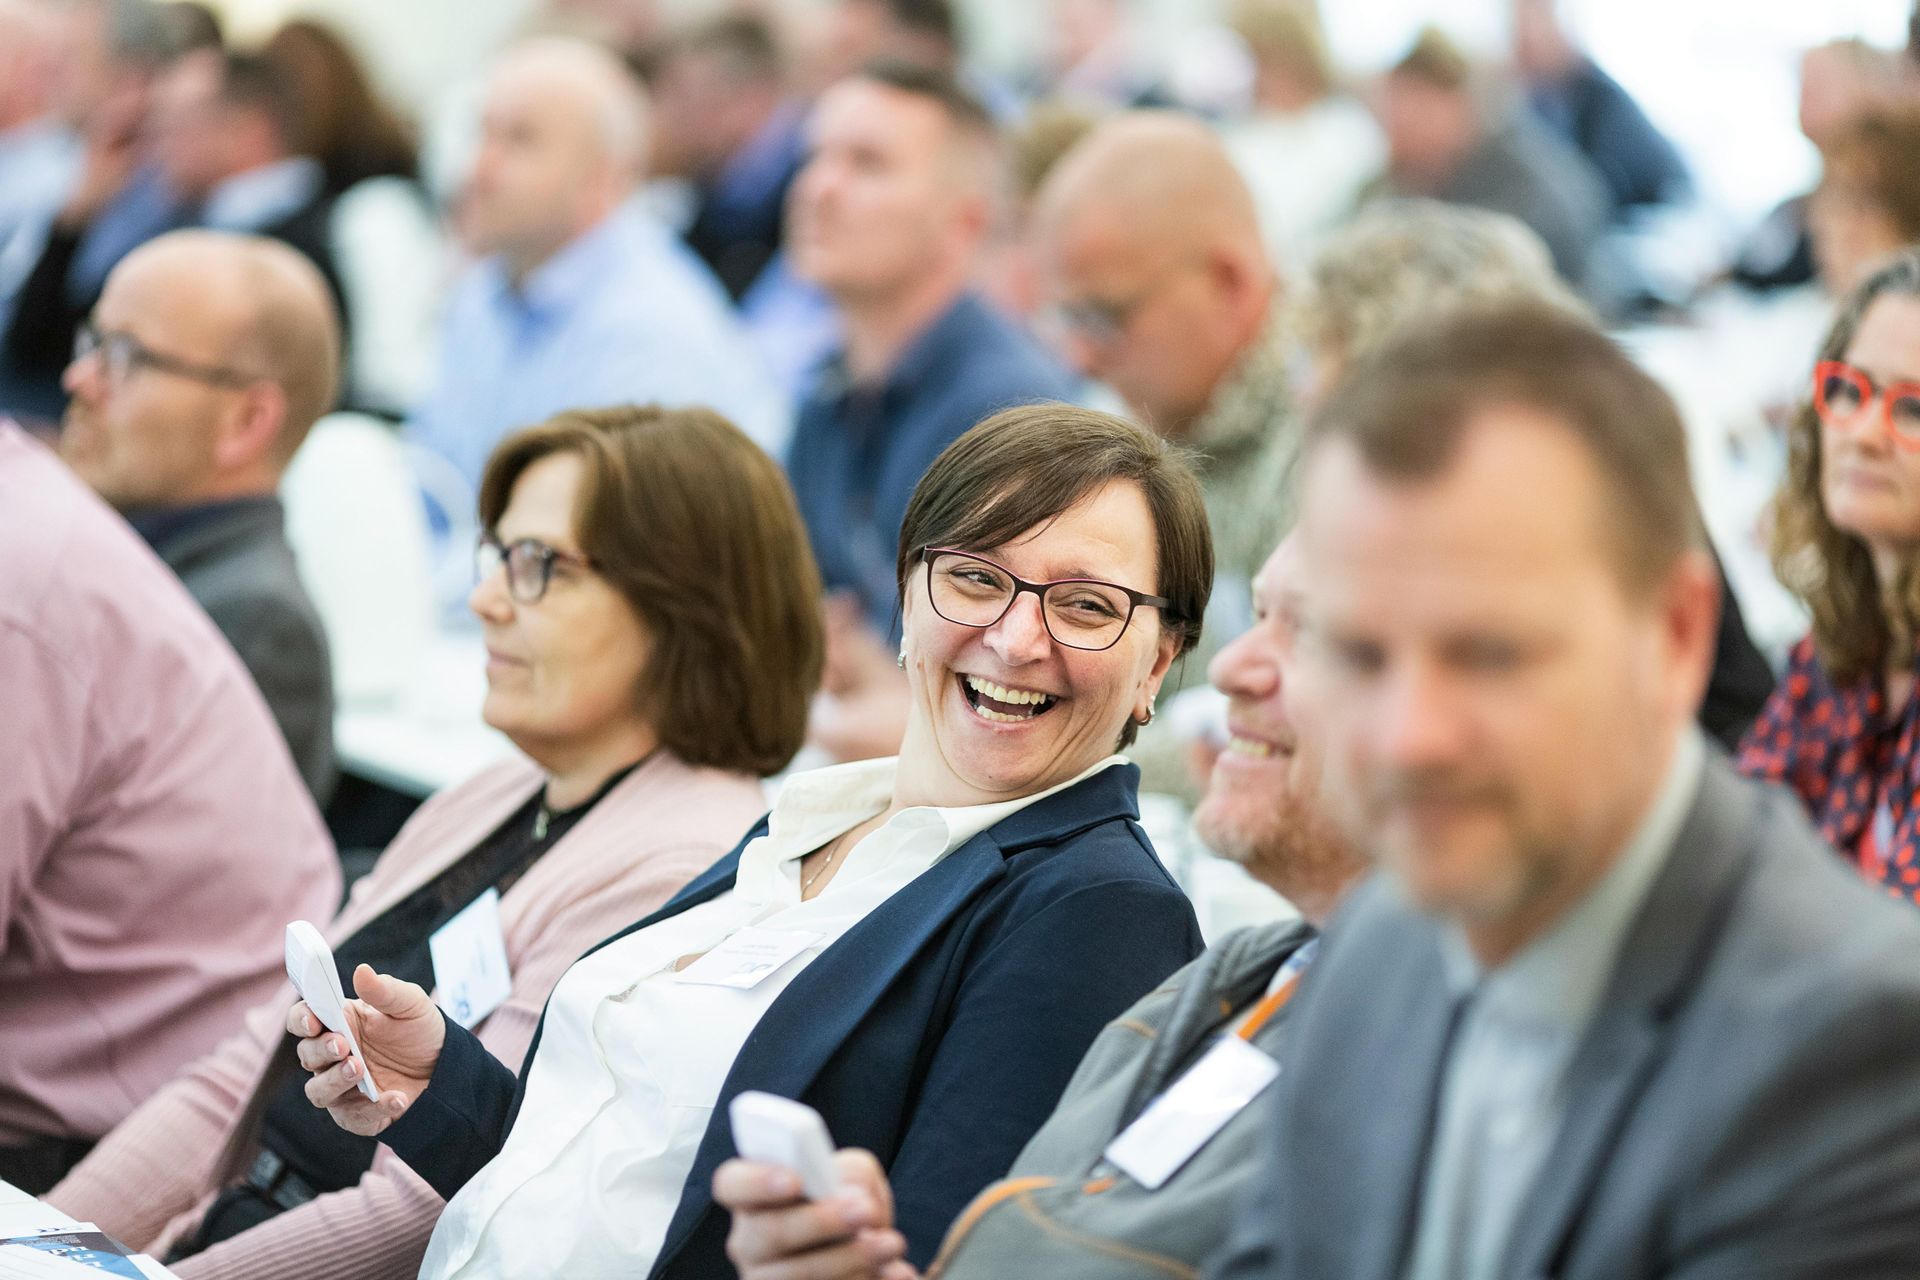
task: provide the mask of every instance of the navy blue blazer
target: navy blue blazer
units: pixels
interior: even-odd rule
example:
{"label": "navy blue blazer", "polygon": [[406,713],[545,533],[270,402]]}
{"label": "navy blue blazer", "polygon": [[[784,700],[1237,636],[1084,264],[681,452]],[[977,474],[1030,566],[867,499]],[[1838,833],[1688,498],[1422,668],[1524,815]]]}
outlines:
{"label": "navy blue blazer", "polygon": [[[679,1280],[734,1275],[723,1251],[729,1218],[710,1199],[712,1172],[735,1152],[726,1110],[732,1097],[751,1088],[802,1099],[821,1112],[837,1144],[871,1149],[888,1169],[911,1261],[926,1267],[951,1222],[977,1191],[1002,1174],[1050,1112],[1099,1029],[1203,948],[1188,899],[1160,864],[1137,820],[1137,767],[1118,764],[1016,813],[968,841],[881,905],[814,960],[776,999],[744,1044],[724,1083],[651,1276]],[[382,1139],[449,1199],[503,1147],[542,1038],[537,1030],[519,1078],[452,1023],[429,1087]],[[736,848],[654,913],[600,947],[732,889],[742,848],[768,828],[764,818]]]}

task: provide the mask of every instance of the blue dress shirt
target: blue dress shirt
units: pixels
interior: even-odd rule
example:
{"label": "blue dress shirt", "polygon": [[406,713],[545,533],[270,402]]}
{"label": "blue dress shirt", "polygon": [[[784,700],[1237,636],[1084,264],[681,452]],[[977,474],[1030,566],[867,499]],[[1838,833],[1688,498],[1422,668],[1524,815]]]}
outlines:
{"label": "blue dress shirt", "polygon": [[440,357],[432,387],[407,424],[410,439],[450,460],[476,487],[492,449],[505,435],[567,409],[633,403],[712,407],[778,457],[789,428],[789,411],[745,337],[717,283],[678,238],[630,204],[575,240],[515,285],[500,258],[481,261],[456,284],[442,327]]}
{"label": "blue dress shirt", "polygon": [[827,589],[854,592],[876,632],[896,632],[895,544],[913,488],[941,450],[974,424],[1002,409],[1038,401],[1071,399],[1075,390],[1071,378],[1030,339],[977,295],[965,293],[906,348],[881,384],[853,385],[841,357],[830,359],[800,410],[787,466]]}

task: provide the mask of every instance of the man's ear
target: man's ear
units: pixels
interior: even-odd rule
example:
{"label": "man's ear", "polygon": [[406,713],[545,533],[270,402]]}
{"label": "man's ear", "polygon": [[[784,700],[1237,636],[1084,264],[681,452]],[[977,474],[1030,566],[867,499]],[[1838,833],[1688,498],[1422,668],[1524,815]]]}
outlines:
{"label": "man's ear", "polygon": [[287,398],[283,389],[275,383],[262,380],[254,383],[237,393],[237,402],[224,423],[215,447],[215,463],[221,471],[237,471],[257,466],[270,458],[286,421]]}

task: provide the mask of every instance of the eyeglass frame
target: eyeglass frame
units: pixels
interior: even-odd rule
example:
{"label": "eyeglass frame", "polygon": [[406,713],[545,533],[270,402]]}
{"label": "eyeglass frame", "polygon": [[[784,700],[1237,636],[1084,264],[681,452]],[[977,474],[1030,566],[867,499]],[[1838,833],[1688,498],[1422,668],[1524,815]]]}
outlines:
{"label": "eyeglass frame", "polygon": [[1049,311],[1052,322],[1061,328],[1100,348],[1109,348],[1123,340],[1135,318],[1170,284],[1187,270],[1201,264],[1204,260],[1200,255],[1189,255],[1167,264],[1123,300],[1081,299],[1055,304]]}
{"label": "eyeglass frame", "polygon": [[[126,330],[103,330],[91,318],[76,327],[73,349],[74,363],[98,355],[113,385],[120,386],[136,372],[144,368],[230,389],[245,389],[268,378],[225,367],[198,364],[155,350]],[[125,361],[116,373],[115,348],[126,352]]]}
{"label": "eyeglass frame", "polygon": [[[475,553],[476,586],[496,571],[504,574],[509,597],[519,604],[532,605],[543,600],[551,586],[555,564],[591,571],[597,566],[590,557],[560,550],[540,539],[527,537],[503,543],[496,534],[488,530],[476,538]],[[531,595],[524,595],[515,585],[515,576],[510,564],[515,548],[530,547],[539,558],[538,587]],[[490,548],[497,558],[492,570],[483,569],[479,557]]]}
{"label": "eyeglass frame", "polygon": [[1865,370],[1841,360],[1824,360],[1815,364],[1812,391],[1812,403],[1816,417],[1823,423],[1831,425],[1830,414],[1822,407],[1825,397],[1822,390],[1830,377],[1839,377],[1856,385],[1856,391],[1864,387],[1865,393],[1856,412],[1867,410],[1877,403],[1879,422],[1886,436],[1896,447],[1910,451],[1920,451],[1920,435],[1910,437],[1893,426],[1892,406],[1898,392],[1911,396],[1920,403],[1920,380],[1897,380],[1881,388]]}
{"label": "eyeglass frame", "polygon": [[[1114,647],[1125,635],[1138,608],[1145,606],[1166,610],[1174,603],[1168,598],[1137,591],[1120,584],[1093,578],[1068,578],[1039,582],[1026,580],[992,559],[972,551],[954,547],[928,547],[921,550],[920,558],[927,567],[926,583],[929,605],[942,621],[975,629],[984,629],[996,625],[1006,617],[1021,594],[1028,592],[1035,594],[1039,604],[1041,620],[1049,636],[1054,642],[1081,652],[1104,652]],[[1128,598],[1131,607],[1114,636],[1106,645],[1094,647],[1071,643],[1054,633],[1045,606],[1045,592],[1052,587],[1077,584],[1104,587],[1120,592]],[[1000,613],[988,622],[972,623],[951,618],[940,610],[933,595],[933,576],[938,557],[945,555],[957,556],[978,561],[1006,575],[1015,585]]]}

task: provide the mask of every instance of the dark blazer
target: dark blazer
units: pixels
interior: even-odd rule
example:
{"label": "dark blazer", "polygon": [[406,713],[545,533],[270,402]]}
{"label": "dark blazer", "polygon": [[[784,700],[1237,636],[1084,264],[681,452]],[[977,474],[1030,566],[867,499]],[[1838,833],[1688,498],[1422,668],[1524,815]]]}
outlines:
{"label": "dark blazer", "polygon": [[[709,1197],[713,1170],[734,1153],[726,1106],[742,1090],[759,1089],[803,1100],[820,1110],[837,1144],[868,1148],[887,1166],[911,1259],[924,1267],[953,1219],[977,1191],[1002,1173],[1051,1111],[1080,1059],[1105,1023],[1202,949],[1191,906],[1155,856],[1136,818],[1137,768],[1120,764],[1021,810],[958,848],[845,933],[786,988],[747,1039],[724,1082],[652,1277],[732,1277],[723,1249],[729,1220]],[[518,1078],[452,1023],[429,1087],[383,1139],[443,1195],[450,1197],[502,1148],[541,1042],[538,1032]],[[734,850],[662,908],[609,942],[731,890],[742,848],[767,830],[764,819]]]}
{"label": "dark blazer", "polygon": [[316,803],[325,805],[337,779],[332,733],[333,701],[329,651],[322,623],[299,578],[295,558],[285,534],[283,507],[277,498],[266,495],[180,514],[184,519],[136,519],[160,555],[233,646],[261,692]]}
{"label": "dark blazer", "polygon": [[[1790,796],[1740,779],[1716,751],[1672,853],[1628,933],[1615,973],[1564,1082],[1565,1122],[1517,1219],[1515,1240],[1495,1280],[1911,1280],[1920,1270],[1920,914],[1870,891],[1817,840]],[[1329,930],[1285,1041],[1265,1167],[1240,1215],[1233,1243],[1210,1277],[1398,1280],[1408,1255],[1454,1001],[1445,981],[1437,928],[1376,882],[1362,889]]]}

